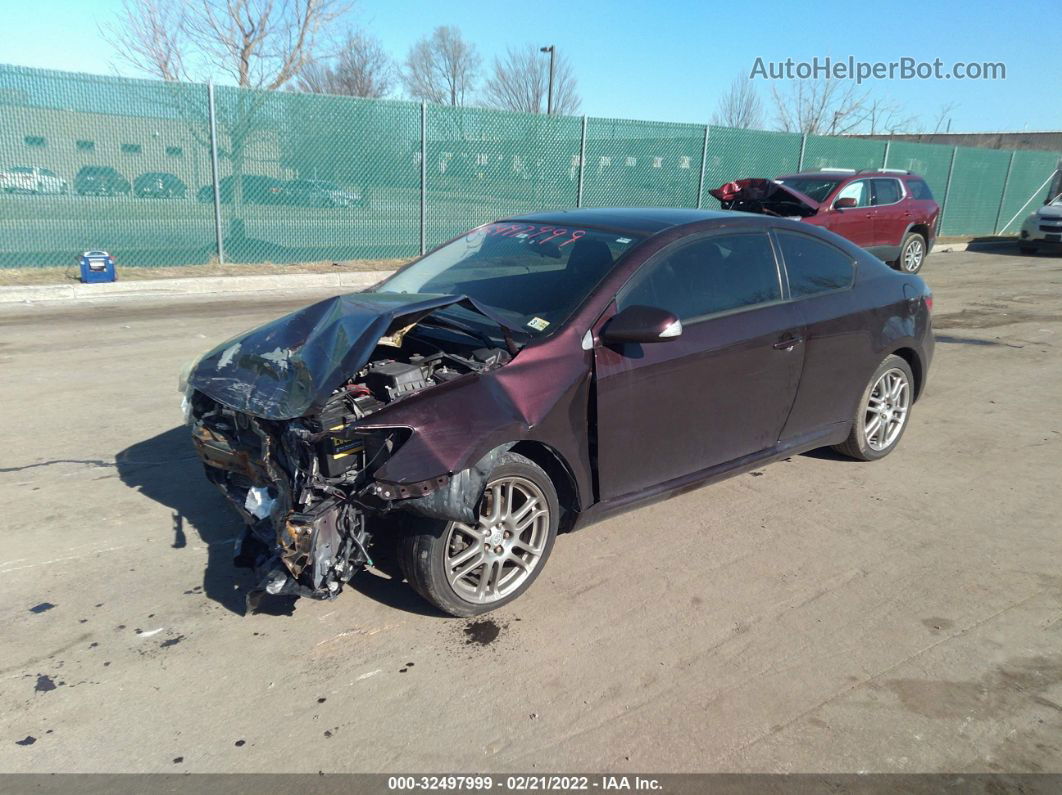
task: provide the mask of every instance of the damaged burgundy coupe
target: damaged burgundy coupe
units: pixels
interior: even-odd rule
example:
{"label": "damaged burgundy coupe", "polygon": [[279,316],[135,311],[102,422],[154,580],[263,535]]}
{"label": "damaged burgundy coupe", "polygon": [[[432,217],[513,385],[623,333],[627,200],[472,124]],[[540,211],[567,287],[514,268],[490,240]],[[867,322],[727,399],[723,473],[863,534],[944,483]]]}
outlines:
{"label": "damaged burgundy coupe", "polygon": [[185,380],[187,417],[208,477],[226,494],[247,524],[237,550],[257,570],[258,584],[247,598],[252,610],[264,593],[332,598],[385,545],[397,544],[397,560],[409,584],[431,603],[454,616],[486,612],[519,597],[542,571],[558,534],[626,508],[806,450],[830,445],[859,460],[879,459],[895,449],[924,384],[933,349],[929,291],[916,275],[900,274],[837,235],[784,219],[729,212],[652,209],[596,209],[528,215],[478,227],[412,263],[369,291],[324,300],[223,343],[194,363]]}

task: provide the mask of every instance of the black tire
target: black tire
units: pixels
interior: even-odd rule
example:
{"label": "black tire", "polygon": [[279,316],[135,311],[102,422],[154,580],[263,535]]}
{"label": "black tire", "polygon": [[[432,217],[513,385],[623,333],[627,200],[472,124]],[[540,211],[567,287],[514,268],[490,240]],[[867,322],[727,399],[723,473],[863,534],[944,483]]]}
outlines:
{"label": "black tire", "polygon": [[1019,252],[1023,255],[1034,255],[1038,252],[1038,248],[1034,245],[1023,244],[1019,244]]}
{"label": "black tire", "polygon": [[[910,232],[904,238],[901,244],[900,251],[895,264],[896,269],[902,272],[914,274],[919,272],[923,266],[926,258],[928,256],[927,245],[925,237],[918,233]],[[909,252],[912,256],[912,263],[907,263]],[[921,252],[920,256],[916,252]]]}
{"label": "black tire", "polygon": [[[491,484],[505,478],[521,478],[534,484],[544,499],[548,513],[544,526],[544,538],[541,543],[541,551],[530,570],[512,591],[489,602],[477,602],[464,598],[451,584],[446,575],[446,561],[453,522],[430,520],[410,517],[399,540],[397,553],[399,565],[410,586],[425,599],[440,610],[453,616],[466,617],[489,612],[515,600],[531,586],[546,564],[556,538],[560,515],[559,504],[555,488],[547,474],[535,463],[521,455],[509,452],[502,455],[488,479],[487,492]],[[479,510],[485,510],[486,494]],[[478,567],[472,571],[482,571]]]}
{"label": "black tire", "polygon": [[[910,410],[914,400],[914,391],[915,385],[913,373],[907,362],[899,356],[889,355],[881,363],[869,380],[860,398],[849,437],[841,444],[835,445],[833,449],[844,455],[860,461],[873,461],[883,458],[895,449],[910,422]],[[906,404],[904,416],[897,433],[885,447],[878,449],[868,441],[866,431],[867,418],[871,411],[869,407],[871,394],[881,378],[892,371],[899,371],[906,379]]]}

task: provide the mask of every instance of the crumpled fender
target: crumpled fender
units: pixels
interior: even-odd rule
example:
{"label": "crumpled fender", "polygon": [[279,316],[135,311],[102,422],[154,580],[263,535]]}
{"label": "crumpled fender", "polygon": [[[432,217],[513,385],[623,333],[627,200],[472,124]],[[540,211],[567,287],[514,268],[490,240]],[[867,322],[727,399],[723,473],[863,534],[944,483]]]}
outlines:
{"label": "crumpled fender", "polygon": [[[592,486],[588,446],[589,399],[591,378],[590,353],[582,350],[575,332],[563,332],[573,339],[559,348],[565,352],[557,356],[558,346],[550,345],[551,356],[543,346],[527,346],[511,362],[494,371],[469,376],[421,392],[372,414],[359,428],[407,426],[413,433],[373,475],[377,482],[402,486],[450,478],[444,489],[449,495],[427,500],[417,495],[417,505],[434,517],[468,521],[468,515],[461,506],[477,506],[485,484],[484,467],[488,475],[493,462],[484,458],[495,451],[502,452],[521,440],[545,442],[564,460],[574,477],[579,505],[591,502]],[[539,376],[532,381],[523,374],[525,369],[534,369]]]}

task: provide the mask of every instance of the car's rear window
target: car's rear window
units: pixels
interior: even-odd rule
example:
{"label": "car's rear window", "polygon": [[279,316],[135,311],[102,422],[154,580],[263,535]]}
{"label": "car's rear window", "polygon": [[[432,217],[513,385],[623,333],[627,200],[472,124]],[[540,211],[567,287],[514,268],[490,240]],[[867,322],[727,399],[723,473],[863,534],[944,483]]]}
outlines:
{"label": "car's rear window", "polygon": [[907,184],[908,188],[913,198],[923,200],[933,200],[934,198],[930,189],[927,183],[920,179],[908,179]]}

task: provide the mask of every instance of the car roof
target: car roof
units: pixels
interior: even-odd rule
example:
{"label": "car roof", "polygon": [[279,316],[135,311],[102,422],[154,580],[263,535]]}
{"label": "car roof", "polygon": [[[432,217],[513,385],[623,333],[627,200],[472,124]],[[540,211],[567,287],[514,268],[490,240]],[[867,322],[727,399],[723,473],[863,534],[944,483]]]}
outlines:
{"label": "car roof", "polygon": [[805,171],[781,175],[775,178],[779,180],[798,178],[816,178],[844,180],[871,177],[890,177],[900,179],[906,177],[912,177],[921,178],[915,174],[890,170],[877,170],[869,169],[856,171],[841,170],[835,171]]}
{"label": "car roof", "polygon": [[733,213],[720,210],[701,210],[681,208],[579,208],[518,215],[503,219],[507,221],[522,221],[602,228],[624,232],[639,236],[650,236],[669,228],[699,221],[733,219]]}

